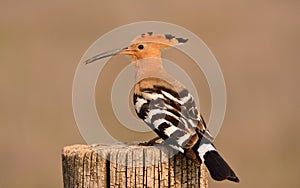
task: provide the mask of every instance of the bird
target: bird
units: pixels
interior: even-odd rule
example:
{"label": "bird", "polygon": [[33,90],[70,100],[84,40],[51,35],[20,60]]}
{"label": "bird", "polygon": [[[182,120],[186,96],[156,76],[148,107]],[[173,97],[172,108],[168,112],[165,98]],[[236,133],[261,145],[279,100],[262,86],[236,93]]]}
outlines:
{"label": "bird", "polygon": [[100,59],[116,55],[129,55],[135,67],[135,77],[136,81],[134,87],[133,96],[133,103],[137,116],[145,122],[159,137],[153,139],[148,143],[153,144],[159,138],[163,139],[165,143],[176,151],[182,153],[188,158],[198,165],[204,163],[213,179],[217,181],[228,180],[234,182],[240,181],[233,170],[221,156],[213,144],[213,138],[207,128],[206,124],[195,103],[194,98],[185,86],[169,74],[163,67],[161,56],[161,51],[167,48],[186,43],[188,39],[177,37],[171,34],[153,34],[153,32],[147,32],[138,36],[126,47],[101,53],[83,62],[89,64]]}

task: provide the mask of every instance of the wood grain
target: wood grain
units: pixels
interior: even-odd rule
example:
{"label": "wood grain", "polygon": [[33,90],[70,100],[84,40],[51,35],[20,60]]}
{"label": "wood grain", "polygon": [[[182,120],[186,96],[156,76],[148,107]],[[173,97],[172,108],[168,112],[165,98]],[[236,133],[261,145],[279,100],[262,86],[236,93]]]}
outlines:
{"label": "wood grain", "polygon": [[139,188],[150,187],[179,187],[194,188],[198,187],[203,188],[208,188],[208,173],[206,168],[204,165],[198,166],[181,154],[174,155],[172,151],[164,147],[160,147],[116,144],[117,145],[108,145],[99,144],[91,146],[81,145],[65,146],[62,152],[62,163],[64,187],[69,188],[78,187],[82,188],[107,187],[135,187]]}

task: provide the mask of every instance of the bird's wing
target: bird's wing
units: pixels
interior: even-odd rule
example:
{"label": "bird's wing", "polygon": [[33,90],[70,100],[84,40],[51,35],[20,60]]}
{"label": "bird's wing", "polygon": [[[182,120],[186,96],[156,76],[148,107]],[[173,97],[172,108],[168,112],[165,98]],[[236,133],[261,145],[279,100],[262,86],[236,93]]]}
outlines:
{"label": "bird's wing", "polygon": [[213,137],[212,136],[207,129],[206,124],[204,119],[198,110],[193,97],[190,92],[186,89],[183,89],[183,90],[179,92],[180,99],[182,102],[182,111],[187,119],[192,119],[197,123],[196,128],[196,130],[206,138],[212,142],[213,141]]}
{"label": "bird's wing", "polygon": [[184,149],[189,149],[195,145],[201,135],[205,136],[206,128],[205,122],[199,113],[192,96],[186,89],[177,90],[174,86],[163,80],[158,78],[145,78],[135,85],[134,100],[135,109],[139,117],[145,121],[157,134],[175,149],[184,152]]}

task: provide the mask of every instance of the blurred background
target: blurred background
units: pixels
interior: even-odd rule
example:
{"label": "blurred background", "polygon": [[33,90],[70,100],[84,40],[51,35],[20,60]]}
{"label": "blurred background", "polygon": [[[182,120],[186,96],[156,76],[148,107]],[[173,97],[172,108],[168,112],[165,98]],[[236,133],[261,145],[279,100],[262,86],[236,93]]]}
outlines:
{"label": "blurred background", "polygon": [[[267,0],[263,1],[253,0],[240,1],[236,0],[218,1],[131,1],[83,1],[65,0],[39,1],[35,0],[21,1],[0,0],[0,84],[1,88],[0,97],[0,187],[62,187],[61,151],[64,146],[85,142],[78,131],[72,112],[72,84],[75,71],[82,55],[92,43],[102,35],[116,27],[133,22],[151,20],[170,22],[185,27],[199,36],[208,46],[217,58],[223,72],[228,92],[228,104],[224,124],[216,140],[216,144],[222,154],[235,170],[241,179],[241,184],[210,181],[210,187],[241,187],[245,188],[260,187],[300,187],[300,149],[299,144],[300,118],[299,114],[300,108],[299,44],[300,40],[300,0]],[[129,58],[115,57],[123,63],[116,65],[108,64],[106,68],[112,73],[103,85],[97,84],[97,106],[100,116],[110,117],[106,120],[112,126],[117,123],[113,115],[103,115],[103,109],[111,109],[110,104],[103,99],[111,95],[102,88],[109,87],[115,75],[125,66],[129,64]],[[210,99],[205,81],[200,83],[198,89],[203,115],[208,119],[210,108]],[[172,50],[164,53],[165,57],[176,61],[175,55],[181,55]],[[145,137],[137,134],[136,139]],[[124,140],[131,140],[125,136]],[[108,114],[113,112],[108,110]]]}

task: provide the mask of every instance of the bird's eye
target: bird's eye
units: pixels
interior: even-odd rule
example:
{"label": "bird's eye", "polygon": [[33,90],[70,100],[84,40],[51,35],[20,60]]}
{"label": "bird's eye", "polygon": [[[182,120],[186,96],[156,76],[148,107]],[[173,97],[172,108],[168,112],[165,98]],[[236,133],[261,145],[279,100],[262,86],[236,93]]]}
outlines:
{"label": "bird's eye", "polygon": [[142,45],[138,45],[138,49],[142,50],[143,48],[144,50],[144,46]]}

